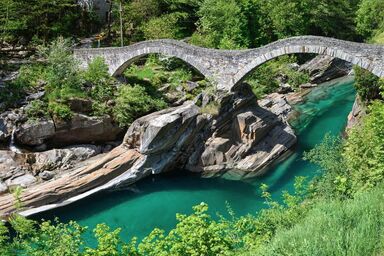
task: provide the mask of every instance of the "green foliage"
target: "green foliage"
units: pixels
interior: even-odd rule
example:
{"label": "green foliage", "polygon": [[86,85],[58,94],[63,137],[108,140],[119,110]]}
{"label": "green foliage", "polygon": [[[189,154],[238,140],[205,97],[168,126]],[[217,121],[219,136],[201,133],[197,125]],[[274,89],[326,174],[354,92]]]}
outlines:
{"label": "green foliage", "polygon": [[93,101],[93,114],[100,115],[111,114],[111,110],[107,103],[109,100],[114,99],[115,95],[114,93],[115,89],[113,85],[115,81],[108,73],[108,67],[102,57],[96,57],[90,64],[89,62],[88,68],[82,75],[85,82],[91,85],[91,88],[89,94]]}
{"label": "green foliage", "polygon": [[122,254],[120,254],[121,252],[120,247],[122,243],[122,242],[119,236],[121,229],[117,229],[113,231],[110,231],[110,229],[107,225],[103,224],[98,224],[94,230],[95,237],[97,238],[98,243],[97,248],[93,249],[94,248],[87,248],[86,251],[85,255],[94,256],[117,256]]}
{"label": "green foliage", "polygon": [[167,106],[165,102],[161,98],[151,95],[147,92],[145,88],[139,85],[135,85],[133,86],[124,86],[120,87],[116,101],[116,105],[113,111],[115,119],[121,126],[126,126],[132,123],[135,119],[148,113],[154,111],[159,110]]}
{"label": "green foliage", "polygon": [[25,97],[26,93],[35,91],[39,86],[43,79],[45,75],[45,67],[41,65],[37,64],[35,65],[28,65],[22,66],[19,70],[19,74],[17,78],[13,81],[5,84],[5,88],[0,88],[0,102],[5,103],[6,108],[10,107],[14,107],[16,103],[24,97]]}
{"label": "green foliage", "polygon": [[51,116],[64,120],[69,120],[73,115],[73,114],[69,106],[55,101],[50,101],[48,104],[48,112],[49,112]]}
{"label": "green foliage", "polygon": [[379,99],[381,97],[380,92],[380,81],[378,77],[370,72],[357,66],[354,67],[355,75],[355,81],[354,85],[357,91],[357,92],[364,101],[370,101],[375,99]]}
{"label": "green foliage", "polygon": [[247,47],[249,43],[247,35],[247,27],[246,19],[237,1],[231,0],[204,0],[201,5],[198,14],[200,18],[198,24],[197,32],[192,37],[191,42],[195,44],[211,48],[234,49]]}
{"label": "green foliage", "polygon": [[375,100],[369,108],[369,114],[364,119],[362,125],[353,129],[348,135],[348,139],[346,140],[344,156],[351,181],[351,186],[358,191],[364,190],[379,185],[384,179],[384,103]]}
{"label": "green foliage", "polygon": [[218,116],[218,113],[219,115],[221,105],[217,102],[216,101],[212,101],[205,106],[200,109],[200,112],[203,113],[208,114],[214,116]]}
{"label": "green foliage", "polygon": [[326,136],[323,142],[311,151],[305,154],[305,158],[318,165],[326,171],[324,175],[313,188],[316,196],[339,197],[352,197],[356,194],[376,186],[384,181],[384,103],[375,100],[369,108],[369,114],[362,120],[362,124],[349,131],[347,139],[342,143],[337,139]]}
{"label": "green foliage", "polygon": [[383,189],[382,187],[369,193],[365,193],[352,200],[343,201],[335,200],[327,200],[317,202],[301,221],[291,229],[284,229],[278,231],[270,243],[266,244],[259,250],[251,251],[248,255],[357,255],[380,255],[383,251],[384,222],[383,219]]}
{"label": "green foliage", "polygon": [[354,5],[353,1],[345,0],[332,1],[324,0],[317,1],[307,0],[260,0],[263,16],[268,16],[268,17],[272,24],[273,33],[279,38],[309,34],[330,36],[340,38],[354,38],[354,22],[352,17],[354,17]]}
{"label": "green foliage", "polygon": [[304,153],[304,159],[313,163],[319,166],[324,174],[317,180],[315,180],[315,185],[312,187],[314,196],[321,197],[330,197],[347,196],[351,193],[349,184],[347,184],[347,178],[349,175],[343,155],[343,144],[340,138],[331,136],[328,133],[324,138],[322,142],[313,149]]}
{"label": "green foliage", "polygon": [[384,30],[384,2],[375,0],[361,0],[358,11],[357,10],[356,24],[357,30],[364,38],[369,39],[380,31],[383,32]]}
{"label": "green foliage", "polygon": [[148,40],[149,39],[160,39],[165,38],[182,39],[184,35],[181,27],[178,25],[179,21],[185,18],[186,13],[173,12],[175,13],[166,14],[159,17],[154,18],[145,23],[142,28],[144,34],[144,38]]}
{"label": "green foliage", "polygon": [[97,19],[92,13],[84,12],[76,2],[71,0],[52,1],[48,0],[2,0],[0,7],[0,31],[1,39],[12,43],[19,41],[26,43],[33,41],[47,41],[60,35],[69,37],[74,34],[79,35],[86,35],[94,32],[99,26]]}
{"label": "green foliage", "polygon": [[47,103],[41,100],[33,100],[28,106],[26,110],[26,111],[28,118],[32,119],[37,119],[43,117],[47,115]]}
{"label": "green foliage", "polygon": [[290,84],[294,88],[298,88],[302,84],[309,82],[309,75],[303,72],[294,69],[291,64],[297,62],[296,57],[284,56],[273,60],[272,60],[258,67],[246,78],[246,82],[250,84],[255,95],[260,98],[267,94],[274,92],[279,87],[279,83],[282,82]]}

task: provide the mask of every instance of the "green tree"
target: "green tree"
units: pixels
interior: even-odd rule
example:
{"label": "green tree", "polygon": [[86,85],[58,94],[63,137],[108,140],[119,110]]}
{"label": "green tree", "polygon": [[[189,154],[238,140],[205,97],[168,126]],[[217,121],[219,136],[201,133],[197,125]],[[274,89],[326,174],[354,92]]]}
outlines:
{"label": "green tree", "polygon": [[212,48],[233,49],[248,47],[249,43],[246,17],[242,11],[241,6],[234,0],[204,0],[201,5],[198,14],[200,18],[198,22],[198,28],[191,40],[192,43]]}
{"label": "green tree", "polygon": [[384,30],[384,2],[376,0],[362,0],[359,6],[357,13],[356,21],[357,25],[357,30],[365,39],[369,39],[373,36],[380,31],[383,32]]}

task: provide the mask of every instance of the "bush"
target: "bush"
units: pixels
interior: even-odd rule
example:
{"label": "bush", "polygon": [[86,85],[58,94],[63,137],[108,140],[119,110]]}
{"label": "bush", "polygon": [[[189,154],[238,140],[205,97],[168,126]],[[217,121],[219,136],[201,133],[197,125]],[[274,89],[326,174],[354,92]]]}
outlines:
{"label": "bush", "polygon": [[381,98],[380,91],[381,93],[380,84],[380,78],[370,72],[357,66],[354,67],[355,75],[355,81],[354,85],[357,91],[357,92],[363,100],[368,102],[375,99],[379,99]]}
{"label": "bush", "polygon": [[284,82],[290,84],[294,89],[299,87],[300,85],[309,82],[309,75],[306,73],[298,71],[292,68],[290,64],[298,62],[296,58],[292,56],[285,56],[272,60],[258,67],[246,78],[246,82],[250,84],[254,93],[258,99],[265,95],[276,91],[279,87],[280,82]]}
{"label": "bush", "polygon": [[262,250],[253,251],[250,255],[324,255],[381,255],[384,248],[383,237],[384,239],[384,206],[383,202],[384,198],[383,188],[381,187],[369,193],[362,194],[353,199],[345,201],[334,200],[318,201],[301,221],[291,229],[283,229],[278,231],[270,243],[266,244]]}
{"label": "bush", "polygon": [[151,39],[182,39],[184,36],[182,29],[179,25],[179,21],[186,18],[187,13],[177,12],[167,14],[157,17],[151,19],[142,26],[142,30],[144,34],[144,38],[148,40]]}
{"label": "bush", "polygon": [[314,188],[316,196],[341,197],[352,197],[356,194],[376,186],[384,181],[384,103],[375,100],[369,108],[369,114],[363,118],[361,125],[356,127],[349,131],[348,136],[344,143],[341,143],[339,139],[336,139],[326,136],[323,142],[305,155],[306,159],[320,166],[325,172],[323,176]]}
{"label": "bush", "polygon": [[37,119],[46,116],[48,113],[48,108],[47,104],[43,101],[39,100],[33,100],[28,106],[26,110],[26,111],[28,118],[33,119]]}
{"label": "bush", "polygon": [[73,115],[73,114],[70,108],[66,105],[62,103],[54,102],[49,102],[48,106],[48,110],[51,115],[51,116],[64,120],[69,120]]}
{"label": "bush", "polygon": [[129,86],[124,86],[120,87],[116,101],[116,105],[113,111],[115,119],[121,126],[127,126],[131,124],[135,119],[151,112],[159,110],[167,106],[165,102],[160,98],[151,95],[147,92],[145,88],[139,85],[134,85],[133,87]]}

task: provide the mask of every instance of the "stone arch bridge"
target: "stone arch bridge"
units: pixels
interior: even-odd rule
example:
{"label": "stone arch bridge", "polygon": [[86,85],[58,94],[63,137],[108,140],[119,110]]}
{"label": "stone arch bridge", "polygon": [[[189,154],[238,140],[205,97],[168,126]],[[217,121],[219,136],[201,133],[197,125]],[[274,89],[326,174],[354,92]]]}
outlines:
{"label": "stone arch bridge", "polygon": [[176,57],[182,60],[193,67],[215,84],[219,90],[230,90],[243,79],[253,70],[260,65],[270,60],[282,55],[298,53],[310,53],[326,55],[338,58],[359,66],[370,71],[374,74],[380,77],[384,77],[384,46],[345,41],[331,38],[314,36],[301,36],[280,40],[259,48],[243,50],[224,50],[210,49],[193,46],[183,42],[174,40],[159,40],[145,41],[124,47],[95,48],[79,49],[74,50],[75,57],[80,61],[83,68],[87,67],[88,63],[98,56],[102,56],[109,67],[109,71],[111,75],[119,75],[132,63],[143,56],[153,53]]}

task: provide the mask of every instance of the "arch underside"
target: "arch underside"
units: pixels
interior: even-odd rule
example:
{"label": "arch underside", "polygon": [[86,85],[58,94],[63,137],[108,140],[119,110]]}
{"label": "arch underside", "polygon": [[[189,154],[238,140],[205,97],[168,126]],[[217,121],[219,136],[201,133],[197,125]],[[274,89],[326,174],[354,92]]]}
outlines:
{"label": "arch underside", "polygon": [[211,73],[204,66],[189,55],[181,54],[174,54],[174,52],[161,50],[162,49],[147,49],[146,51],[142,51],[137,53],[133,55],[128,53],[129,54],[121,54],[121,60],[110,69],[110,73],[114,76],[121,75],[124,71],[126,69],[136,61],[142,58],[151,54],[157,54],[179,59],[181,60],[193,69],[197,71],[201,74],[206,77],[211,77]]}

